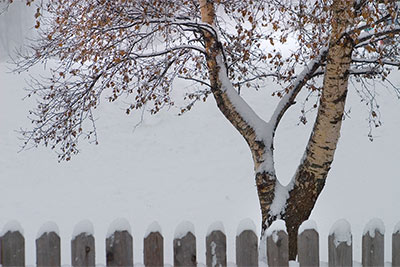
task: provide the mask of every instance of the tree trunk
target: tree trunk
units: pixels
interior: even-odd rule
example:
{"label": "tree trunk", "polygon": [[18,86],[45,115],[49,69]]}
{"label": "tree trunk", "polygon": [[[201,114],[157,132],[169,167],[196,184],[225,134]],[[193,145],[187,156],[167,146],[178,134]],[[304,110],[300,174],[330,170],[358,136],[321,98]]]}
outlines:
{"label": "tree trunk", "polygon": [[[308,218],[323,187],[332,162],[339,137],[347,92],[348,80],[352,49],[352,42],[347,37],[343,37],[344,30],[351,24],[348,6],[352,4],[355,0],[334,0],[332,6],[332,27],[323,85],[322,95],[314,128],[308,143],[303,160],[297,170],[291,185],[285,188],[278,183],[273,166],[273,131],[267,123],[259,119],[261,124],[265,123],[265,130],[271,133],[270,139],[257,136],[256,129],[232,101],[232,97],[226,88],[223,80],[227,78],[223,73],[226,69],[223,61],[222,48],[213,32],[203,29],[203,35],[205,43],[207,65],[210,76],[211,90],[220,110],[245,139],[251,150],[254,162],[255,176],[262,216],[262,226],[263,232],[278,218],[285,220],[289,236],[289,259],[294,260],[297,254],[297,234],[300,224]],[[214,4],[212,0],[199,0],[202,21],[214,27],[215,15]],[[278,188],[285,193],[286,201],[285,206],[271,208],[277,198]]]}
{"label": "tree trunk", "polygon": [[[287,199],[286,208],[281,217],[285,220],[289,236],[289,260],[295,260],[297,253],[297,243],[298,229],[302,222],[308,219],[315,204],[323,188],[334,157],[335,150],[340,136],[340,132],[347,93],[349,69],[350,68],[352,49],[352,41],[342,34],[350,24],[351,14],[347,13],[353,1],[343,0],[335,0],[332,6],[332,30],[323,85],[317,116],[312,133],[307,146],[303,160],[299,166],[294,177],[294,183],[289,191],[289,198]],[[275,218],[268,218],[269,222]]]}

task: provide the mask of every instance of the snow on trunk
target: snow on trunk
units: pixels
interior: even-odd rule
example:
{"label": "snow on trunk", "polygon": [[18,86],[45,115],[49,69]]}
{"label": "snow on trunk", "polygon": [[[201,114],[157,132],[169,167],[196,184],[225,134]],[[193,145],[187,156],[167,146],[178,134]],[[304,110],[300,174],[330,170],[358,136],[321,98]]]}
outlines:
{"label": "snow on trunk", "polygon": [[269,214],[273,216],[277,216],[277,218],[280,218],[280,215],[284,213],[287,204],[287,200],[289,197],[289,193],[291,189],[292,191],[294,184],[294,179],[292,179],[290,183],[286,186],[284,186],[277,180],[275,188],[274,197],[273,201],[270,208]]}
{"label": "snow on trunk", "polygon": [[249,105],[237,92],[233,86],[227,75],[227,70],[221,54],[218,54],[216,58],[216,62],[219,68],[218,78],[221,83],[221,91],[226,94],[230,102],[233,106],[235,110],[250,127],[254,130],[255,136],[255,141],[261,141],[265,145],[265,149],[263,157],[263,163],[259,165],[257,169],[255,170],[257,173],[266,172],[272,175],[271,178],[275,178],[275,171],[274,167],[273,154],[271,149],[273,140],[273,126],[261,119]]}

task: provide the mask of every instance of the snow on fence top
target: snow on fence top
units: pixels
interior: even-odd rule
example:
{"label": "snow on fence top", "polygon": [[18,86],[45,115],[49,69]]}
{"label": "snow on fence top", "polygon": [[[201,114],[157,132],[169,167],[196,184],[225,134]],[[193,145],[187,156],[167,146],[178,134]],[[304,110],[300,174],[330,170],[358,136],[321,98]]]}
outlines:
{"label": "snow on fence top", "polygon": [[[0,236],[3,241],[1,251],[2,255],[13,255],[10,257],[2,257],[2,266],[23,266],[25,257],[25,243],[19,223],[12,221],[5,225],[3,232],[9,234]],[[258,261],[264,265],[264,258],[259,258],[257,245],[257,238],[253,236],[249,240],[248,236],[243,235],[236,238],[236,248],[240,256],[238,261],[244,266],[254,266]],[[335,263],[344,259],[337,244],[344,242],[352,243],[349,223],[345,220],[339,220],[333,226],[329,233],[335,237],[333,249],[329,244],[328,256],[332,258]],[[77,266],[81,262],[91,262],[90,266],[95,266],[95,248],[94,243],[83,239],[76,239],[71,246],[72,250],[73,266]],[[131,240],[121,245],[113,246],[116,242],[106,246],[106,255],[112,255],[105,260],[111,259],[115,262],[121,260],[133,262],[132,246]],[[41,259],[52,260],[52,262],[59,261],[61,253],[60,246],[61,239],[57,238],[53,246],[43,241],[36,247]],[[226,250],[218,248],[217,240],[213,242],[206,242],[206,250],[212,253],[205,253],[212,265],[220,265],[219,259],[226,258]],[[384,266],[384,245],[371,242],[362,242],[362,251],[370,251],[375,250],[376,258],[380,258],[380,263],[374,265],[367,262],[364,266]],[[279,220],[270,226],[264,237],[268,235],[273,237],[266,240],[268,246],[275,245],[279,237],[276,233],[287,230],[283,221]],[[146,259],[153,257],[152,255],[158,255],[158,262],[163,262],[164,243],[156,246],[151,242],[145,242],[143,254],[149,253],[151,247],[151,252]],[[310,265],[309,258],[309,250],[299,250],[299,263],[291,262],[287,265],[287,258],[283,260],[286,266],[316,266],[318,263]],[[394,245],[392,251],[392,266],[400,266],[400,255],[399,236],[393,235],[392,241]],[[109,233],[116,231],[130,231],[129,223],[124,219],[118,219],[111,224]],[[176,237],[183,237],[189,232],[194,233],[193,224],[189,222],[183,222],[177,228]],[[92,232],[92,224],[88,221],[84,221],[76,225],[74,232],[78,234],[84,232]],[[191,259],[196,255],[196,247],[174,253],[174,259],[182,256]],[[254,231],[254,224],[250,219],[242,220],[239,234],[246,230]],[[53,232],[58,232],[57,226],[53,223],[45,223],[38,233]],[[308,229],[315,229],[315,222],[309,221],[304,223],[301,230]],[[216,230],[223,230],[222,223],[218,222],[209,226],[209,231]],[[373,220],[367,224],[367,229],[377,229],[376,225],[380,226],[379,220]],[[159,223],[154,223],[148,228],[148,232],[159,231]],[[183,247],[181,242],[173,242],[174,249]],[[394,227],[394,233],[400,233],[400,222]],[[350,263],[345,265],[350,267],[352,255],[348,254],[346,261]],[[281,246],[283,254],[287,253],[287,246]],[[235,266],[235,263],[228,263],[228,266]],[[189,244],[193,244],[194,240],[189,240]],[[363,257],[363,262],[370,256]],[[223,242],[226,248],[226,238]],[[350,251],[349,247],[345,249]]]}
{"label": "snow on fence top", "polygon": [[150,224],[146,231],[144,238],[146,238],[152,233],[157,233],[157,232],[161,234],[162,235],[161,227],[157,221],[154,221],[154,222]]}
{"label": "snow on fence top", "polygon": [[174,238],[176,239],[180,239],[187,235],[189,232],[193,234],[194,236],[195,232],[194,230],[194,226],[191,222],[187,221],[182,221],[177,227],[174,234]]}
{"label": "snow on fence top", "polygon": [[88,220],[84,220],[80,222],[74,227],[74,228],[72,236],[72,239],[74,239],[79,235],[83,233],[87,235],[91,235],[94,236],[94,228],[92,222]]}
{"label": "snow on fence top", "polygon": [[22,236],[24,233],[23,229],[20,223],[15,220],[12,220],[5,224],[1,233],[1,236],[5,235],[8,232],[17,232],[21,233]]}
{"label": "snow on fence top", "polygon": [[56,223],[51,221],[44,223],[40,228],[38,232],[36,237],[37,239],[41,237],[42,235],[53,232],[59,236],[59,229]]}
{"label": "snow on fence top", "polygon": [[334,243],[336,247],[341,243],[345,242],[349,247],[352,243],[352,239],[351,228],[350,224],[347,220],[343,219],[341,219],[336,222],[331,228],[329,235],[334,235]]}
{"label": "snow on fence top", "polygon": [[222,222],[220,221],[219,221],[212,223],[209,227],[207,232],[207,236],[208,236],[214,231],[222,231],[220,232],[225,233],[225,230]]}
{"label": "snow on fence top", "polygon": [[130,235],[131,233],[131,227],[128,221],[124,218],[120,218],[115,220],[111,223],[106,236],[107,238],[111,237],[114,233],[118,231],[122,232],[123,231],[127,231]]}
{"label": "snow on fence top", "polygon": [[267,237],[272,236],[272,238],[275,243],[278,241],[278,237],[277,233],[280,231],[284,231],[287,235],[287,231],[285,222],[282,220],[278,220],[274,221],[268,229],[267,228],[266,235]]}
{"label": "snow on fence top", "polygon": [[398,222],[395,226],[393,232],[393,234],[395,234],[399,233],[400,235],[400,222]]}
{"label": "snow on fence top", "polygon": [[375,236],[375,231],[379,231],[380,234],[384,235],[385,231],[385,227],[383,222],[382,220],[377,218],[374,218],[370,220],[366,225],[363,232],[363,236],[367,234],[368,233],[370,237],[374,238]]}
{"label": "snow on fence top", "polygon": [[256,230],[256,227],[254,223],[251,219],[247,218],[245,219],[244,219],[240,222],[238,227],[237,230],[237,236],[238,236],[243,232],[247,230],[250,230],[254,232],[255,234]]}
{"label": "snow on fence top", "polygon": [[318,230],[316,222],[313,220],[307,220],[303,222],[300,226],[298,231],[298,235],[299,235],[305,231],[306,230],[316,230],[314,231],[318,232]]}

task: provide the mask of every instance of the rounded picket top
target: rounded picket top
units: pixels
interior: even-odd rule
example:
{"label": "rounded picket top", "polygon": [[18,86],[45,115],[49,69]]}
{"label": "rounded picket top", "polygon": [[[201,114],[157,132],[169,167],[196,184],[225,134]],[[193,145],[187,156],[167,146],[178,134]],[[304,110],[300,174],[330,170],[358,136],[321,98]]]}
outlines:
{"label": "rounded picket top", "polygon": [[384,224],[382,220],[378,218],[372,218],[365,226],[363,232],[363,236],[367,235],[368,234],[371,238],[375,238],[375,233],[379,233],[382,235],[386,234],[385,233],[385,228]]}
{"label": "rounded picket top", "polygon": [[194,224],[188,221],[182,221],[176,228],[174,234],[174,239],[180,239],[187,235],[189,233],[193,233],[191,234],[195,235],[195,229]]}
{"label": "rounded picket top", "polygon": [[334,244],[337,248],[340,244],[344,243],[348,246],[352,245],[352,240],[351,227],[350,223],[346,220],[344,219],[340,219],[333,224],[330,230],[330,231],[329,235],[334,237],[333,242],[334,240]]}
{"label": "rounded picket top", "polygon": [[394,226],[393,233],[394,234],[400,234],[400,221]]}
{"label": "rounded picket top", "polygon": [[345,219],[341,219],[334,223],[330,231],[328,239],[328,256],[329,266],[352,266],[352,241],[351,226],[349,222]]}
{"label": "rounded picket top", "polygon": [[23,229],[18,221],[12,220],[5,224],[3,228],[1,233],[0,244],[1,266],[5,267],[10,266],[25,266],[25,242],[23,234],[24,233]]}
{"label": "rounded picket top", "polygon": [[10,220],[12,221],[8,221],[3,227],[2,232],[1,230],[0,236],[4,236],[6,234],[10,232],[11,233],[18,232],[22,235],[24,235],[24,231],[21,225],[18,221],[14,220]]}
{"label": "rounded picket top", "polygon": [[106,237],[108,238],[115,234],[113,233],[120,232],[128,232],[131,236],[131,228],[130,224],[128,220],[124,218],[117,218],[119,219],[115,219],[110,225],[107,232]]}
{"label": "rounded picket top", "polygon": [[224,234],[225,234],[225,229],[223,223],[221,221],[217,221],[213,223],[208,227],[207,234],[206,236],[208,236],[212,234],[212,232],[216,232],[218,231]]}
{"label": "rounded picket top", "polygon": [[47,221],[49,222],[44,223],[39,229],[37,233],[36,239],[38,239],[42,237],[42,236],[47,234],[54,233],[58,236],[59,236],[59,229],[56,223],[51,221]]}
{"label": "rounded picket top", "polygon": [[106,262],[107,266],[133,266],[133,239],[131,233],[131,227],[128,221],[124,218],[120,218],[115,220],[111,223],[107,233],[106,244]]}
{"label": "rounded picket top", "polygon": [[300,226],[298,231],[298,235],[301,235],[304,231],[309,230],[313,230],[318,233],[318,229],[317,225],[315,221],[311,219],[304,221]]}
{"label": "rounded picket top", "polygon": [[150,234],[155,233],[160,233],[158,234],[162,235],[162,231],[161,227],[157,221],[155,221],[151,223],[148,227],[144,236],[144,238],[147,238]]}
{"label": "rounded picket top", "polygon": [[256,233],[256,227],[254,223],[250,218],[246,218],[246,219],[241,220],[238,226],[236,236],[238,236],[243,233],[241,232],[247,231],[251,231],[255,233]]}
{"label": "rounded picket top", "polygon": [[91,221],[87,220],[83,220],[81,221],[75,225],[75,226],[72,233],[72,240],[81,235],[90,236],[94,236],[94,227]]}
{"label": "rounded picket top", "polygon": [[218,221],[210,225],[207,232],[206,239],[206,266],[227,266],[226,247],[226,237],[224,227],[222,222]]}
{"label": "rounded picket top", "polygon": [[236,240],[236,263],[238,267],[245,266],[258,266],[258,238],[256,234],[256,227],[254,223],[251,219],[248,218],[241,221],[237,229]]}

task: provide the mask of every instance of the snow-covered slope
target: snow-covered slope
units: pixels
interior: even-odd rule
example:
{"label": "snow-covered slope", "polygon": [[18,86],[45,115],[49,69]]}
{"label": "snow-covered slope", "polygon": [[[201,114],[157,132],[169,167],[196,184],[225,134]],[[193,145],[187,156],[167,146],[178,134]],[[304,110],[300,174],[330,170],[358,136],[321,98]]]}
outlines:
{"label": "snow-covered slope", "polygon": [[[187,219],[195,225],[199,262],[205,262],[204,239],[209,225],[216,221],[222,221],[227,235],[229,261],[234,261],[234,239],[238,225],[245,218],[251,218],[256,224],[258,233],[260,217],[250,152],[242,138],[217,109],[212,98],[196,107],[185,116],[177,116],[178,109],[172,108],[153,117],[145,114],[143,123],[134,130],[136,124],[140,119],[140,114],[126,116],[120,103],[110,104],[105,101],[97,113],[97,125],[100,143],[98,146],[81,143],[82,152],[70,162],[58,163],[55,153],[45,148],[34,149],[18,153],[20,143],[16,129],[30,124],[26,117],[28,109],[35,101],[23,101],[25,81],[29,74],[16,75],[8,73],[6,64],[1,64],[0,72],[0,229],[10,220],[18,220],[23,227],[26,240],[27,264],[35,264],[34,240],[42,224],[51,220],[58,224],[62,241],[62,264],[70,264],[70,239],[76,224],[86,218],[93,223],[96,240],[96,255],[98,263],[105,263],[105,237],[110,224],[117,218],[126,218],[130,223],[134,240],[134,262],[142,262],[142,239],[149,225],[157,220],[164,231],[166,263],[172,263],[172,241],[176,226]],[[371,143],[367,137],[366,111],[355,94],[350,92],[347,110],[351,109],[350,117],[345,120],[341,139],[327,184],[311,216],[317,223],[321,239],[321,259],[327,262],[327,236],[332,225],[338,219],[345,218],[350,222],[353,233],[354,258],[361,260],[361,237],[365,224],[373,217],[382,219],[387,230],[385,260],[391,261],[391,231],[400,218],[400,186],[399,173],[400,143],[398,139],[400,132],[400,104],[391,90],[381,87],[380,92],[384,126],[375,131],[375,141]],[[297,126],[300,107],[296,106],[284,119],[277,133],[275,149],[278,176],[284,184],[289,181],[302,155],[312,124]],[[269,95],[274,88],[270,88],[265,92],[245,93],[245,97],[256,109],[262,117],[267,118],[277,101]],[[177,98],[183,93],[176,91]]]}

